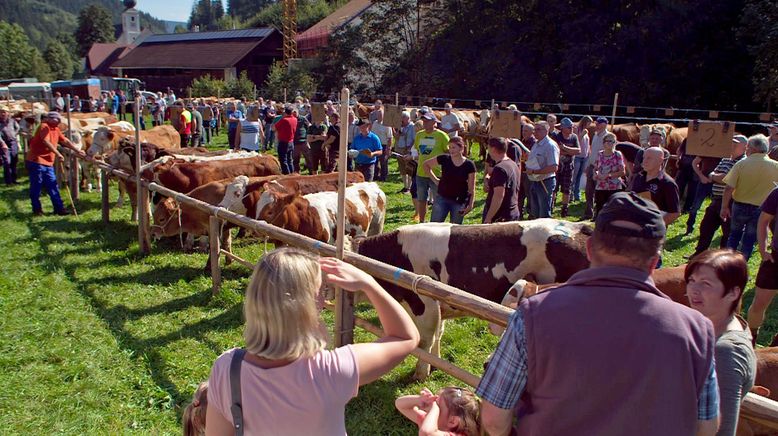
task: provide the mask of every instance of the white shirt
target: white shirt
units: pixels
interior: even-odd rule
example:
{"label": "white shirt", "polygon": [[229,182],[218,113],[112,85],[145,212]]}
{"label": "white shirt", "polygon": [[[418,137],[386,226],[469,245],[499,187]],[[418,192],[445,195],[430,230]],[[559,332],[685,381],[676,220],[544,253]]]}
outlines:
{"label": "white shirt", "polygon": [[604,136],[608,133],[607,129],[602,132],[595,132],[591,140],[590,148],[589,153],[588,165],[594,165],[598,157],[600,151],[602,151],[604,147],[603,140]]}
{"label": "white shirt", "polygon": [[381,144],[385,146],[390,145],[393,138],[392,128],[384,125],[377,120],[372,123],[372,132],[376,134],[381,142]]}
{"label": "white shirt", "polygon": [[457,131],[451,131],[462,127],[457,116],[453,113],[447,114],[441,117],[441,126],[446,133],[451,137],[459,136],[458,135]]}

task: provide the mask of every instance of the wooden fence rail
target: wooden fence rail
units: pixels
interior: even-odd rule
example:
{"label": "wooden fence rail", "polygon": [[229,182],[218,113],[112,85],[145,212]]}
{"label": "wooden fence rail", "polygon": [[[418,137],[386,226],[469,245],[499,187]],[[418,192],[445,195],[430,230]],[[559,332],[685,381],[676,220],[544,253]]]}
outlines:
{"label": "wooden fence rail", "polygon": [[[228,221],[238,226],[265,235],[286,244],[302,248],[326,256],[336,256],[336,247],[293,232],[270,225],[201,201],[151,182],[140,180],[135,176],[100,161],[94,161],[104,174],[102,192],[103,220],[107,222],[109,213],[107,176],[112,175],[125,180],[141,184],[144,192],[156,192],[211,215],[209,224],[212,260],[213,291],[217,293],[221,280],[219,260],[221,255],[252,269],[254,264],[220,248],[219,239],[222,221]],[[505,327],[512,310],[438,281],[372,259],[352,252],[344,252],[343,261],[354,265],[375,277],[437,300],[489,322]],[[746,420],[778,430],[778,402],[749,393],[744,399],[741,408],[741,416]],[[480,378],[436,356],[418,348],[411,353],[418,358],[436,367],[469,385],[476,386]],[[356,325],[375,335],[382,335],[381,329],[364,319],[355,318]],[[138,203],[139,214],[145,213],[148,217],[148,208]],[[148,219],[139,219],[139,223],[148,223]]]}

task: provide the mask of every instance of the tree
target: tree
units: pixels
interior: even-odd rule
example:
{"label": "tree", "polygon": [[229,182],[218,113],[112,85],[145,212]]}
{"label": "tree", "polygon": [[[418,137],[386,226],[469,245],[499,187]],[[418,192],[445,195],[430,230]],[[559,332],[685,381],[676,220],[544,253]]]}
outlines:
{"label": "tree", "polygon": [[63,44],[55,40],[49,42],[43,56],[45,61],[51,69],[53,77],[57,80],[67,80],[72,78],[75,68],[72,58]]}
{"label": "tree", "polygon": [[104,43],[114,41],[114,32],[113,21],[109,11],[103,7],[95,4],[91,4],[80,11],[78,18],[78,26],[75,32],[75,39],[78,45],[78,53],[80,57],[85,57],[94,43]]}
{"label": "tree", "polygon": [[251,97],[253,96],[255,88],[255,84],[249,79],[246,71],[242,71],[240,75],[237,79],[233,79],[226,81],[224,90],[225,96],[234,98]]}
{"label": "tree", "polygon": [[272,0],[227,0],[227,11],[230,16],[244,21],[253,16],[266,7],[276,2]]}
{"label": "tree", "polygon": [[284,94],[285,88],[289,96],[295,95],[312,96],[316,90],[317,85],[313,77],[306,72],[300,69],[290,71],[279,62],[275,62],[271,67],[265,82],[265,87],[267,91],[267,97],[277,100],[283,100]]}
{"label": "tree", "polygon": [[748,0],[744,6],[739,34],[746,44],[750,53],[755,59],[752,80],[754,87],[754,100],[766,102],[769,108],[778,100],[778,43],[778,11],[773,0]]}
{"label": "tree", "polygon": [[50,80],[51,73],[38,50],[32,46],[23,29],[18,25],[0,21],[0,77],[5,78],[36,77],[40,80]]}
{"label": "tree", "polygon": [[224,15],[224,9],[221,0],[198,0],[193,6],[189,21],[189,27],[199,26],[200,30],[217,30],[219,27],[219,21]]}
{"label": "tree", "polygon": [[226,85],[225,81],[213,78],[209,73],[204,76],[194,79],[191,85],[192,96],[197,97],[204,97],[219,96],[223,95],[225,86]]}
{"label": "tree", "polygon": [[176,25],[174,29],[174,33],[184,33],[188,32],[188,29],[183,26],[179,25]]}

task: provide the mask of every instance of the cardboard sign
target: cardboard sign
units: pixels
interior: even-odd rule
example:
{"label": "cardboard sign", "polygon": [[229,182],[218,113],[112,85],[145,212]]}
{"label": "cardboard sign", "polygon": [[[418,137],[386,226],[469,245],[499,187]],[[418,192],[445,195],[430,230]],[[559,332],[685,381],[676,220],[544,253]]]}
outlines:
{"label": "cardboard sign", "polygon": [[183,111],[183,107],[179,106],[169,106],[170,119],[171,125],[178,131],[181,127],[180,120],[180,116]]}
{"label": "cardboard sign", "polygon": [[688,132],[686,152],[690,155],[709,157],[717,157],[721,158],[730,156],[733,138],[736,127],[734,123],[706,121],[690,121],[688,127]]}
{"label": "cardboard sign", "polygon": [[397,129],[402,129],[402,107],[395,105],[384,105],[384,118],[383,125]]}
{"label": "cardboard sign", "polygon": [[521,136],[521,116],[519,111],[514,111],[500,110],[495,112],[491,120],[491,127],[489,135],[491,137],[520,138]]}
{"label": "cardboard sign", "polygon": [[319,124],[325,122],[326,111],[323,103],[311,103],[311,108],[312,122],[315,124]]}

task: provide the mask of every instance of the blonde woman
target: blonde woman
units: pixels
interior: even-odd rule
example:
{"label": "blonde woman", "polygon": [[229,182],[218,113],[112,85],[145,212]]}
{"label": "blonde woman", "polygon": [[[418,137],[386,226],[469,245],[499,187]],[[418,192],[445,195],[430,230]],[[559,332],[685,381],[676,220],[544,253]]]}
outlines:
{"label": "blonde woman", "polygon": [[[246,293],[244,308],[246,323],[244,334],[246,349],[239,375],[244,435],[345,435],[345,404],[358,393],[358,387],[374,381],[397,365],[419,344],[419,334],[410,316],[371,276],[352,266],[332,258],[322,258],[296,249],[282,248],[267,254],[256,267]],[[363,291],[375,308],[384,330],[384,336],[375,342],[348,345],[331,350],[326,350],[327,334],[319,315],[323,299],[320,290],[324,281],[352,292]],[[210,374],[206,423],[206,435],[234,435],[229,367],[237,348],[224,353],[216,361]]]}

